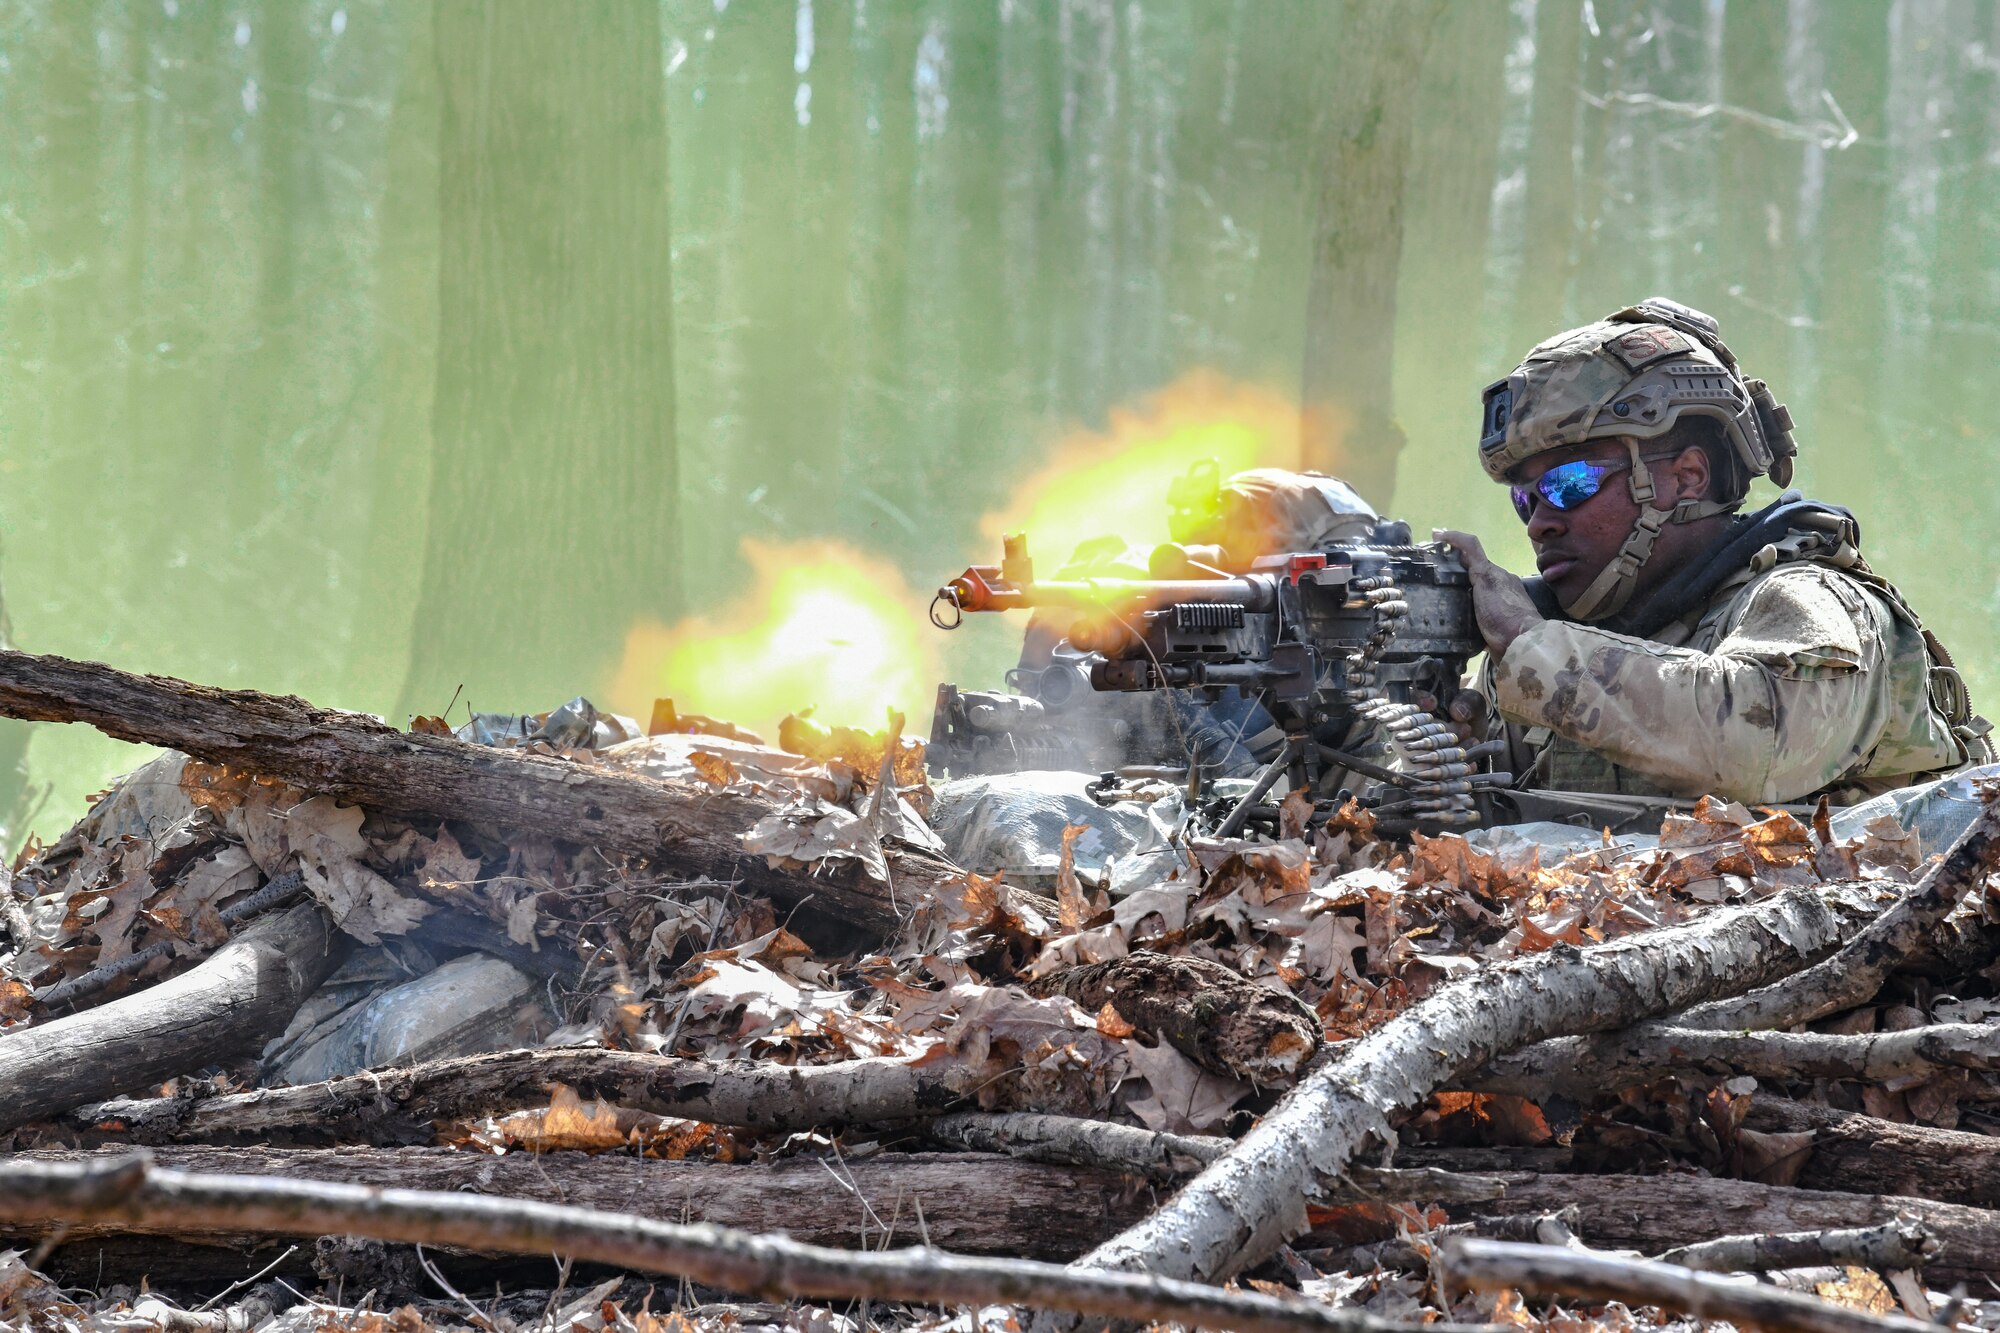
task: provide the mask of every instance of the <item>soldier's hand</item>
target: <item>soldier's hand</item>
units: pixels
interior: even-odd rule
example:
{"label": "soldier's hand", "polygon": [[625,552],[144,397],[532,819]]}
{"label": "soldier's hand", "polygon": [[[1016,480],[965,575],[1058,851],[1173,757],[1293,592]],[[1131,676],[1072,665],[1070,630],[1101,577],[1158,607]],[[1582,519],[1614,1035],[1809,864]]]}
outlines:
{"label": "soldier's hand", "polygon": [[1453,548],[1465,565],[1471,580],[1478,627],[1493,656],[1501,657],[1516,638],[1545,619],[1535,606],[1521,578],[1491,562],[1477,536],[1446,529],[1434,529],[1432,538]]}

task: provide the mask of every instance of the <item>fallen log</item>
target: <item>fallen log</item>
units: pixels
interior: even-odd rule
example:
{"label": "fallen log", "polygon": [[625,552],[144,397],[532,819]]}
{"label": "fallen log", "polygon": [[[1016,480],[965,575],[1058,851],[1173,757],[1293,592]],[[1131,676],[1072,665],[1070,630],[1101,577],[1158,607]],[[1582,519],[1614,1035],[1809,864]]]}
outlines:
{"label": "fallen log", "polygon": [[1125,956],[1068,968],[1026,986],[1033,995],[1064,995],[1092,1014],[1108,1005],[1137,1030],[1170,1045],[1209,1072],[1243,1079],[1259,1086],[1288,1086],[1320,1045],[1322,1027],[1313,1010],[1291,995],[1253,981],[1228,967],[1210,960],[1141,950]]}
{"label": "fallen log", "polygon": [[157,985],[94,1008],[0,1036],[0,1131],[69,1110],[77,1105],[195,1071],[212,1062],[244,1052],[282,1031],[302,1002],[336,966],[343,942],[322,908],[310,903],[293,906],[256,922],[191,970]]}
{"label": "fallen log", "polygon": [[1583,950],[1567,946],[1497,965],[1445,986],[1351,1044],[1312,1072],[1227,1155],[1194,1179],[1161,1212],[1085,1257],[1084,1264],[1217,1282],[1258,1262],[1305,1228],[1304,1202],[1322,1181],[1340,1176],[1365,1145],[1394,1142],[1389,1116],[1413,1109],[1434,1091],[1480,1068],[1498,1054],[1555,1034],[1616,1028],[1750,986],[1797,968],[1838,943],[1841,921],[1817,893],[1795,889],[1752,905],[1718,910],[1692,925],[1656,930]]}
{"label": "fallen log", "polygon": [[1629,1031],[1551,1039],[1510,1054],[1474,1076],[1471,1085],[1532,1086],[1539,1077],[1546,1092],[1555,1082],[1609,1091],[1615,1084],[1622,1052],[1657,1044],[1667,1028],[1764,1030],[1807,1022],[1867,1002],[1893,970],[1922,956],[1957,905],[1979,891],[2000,860],[2000,803],[1989,797],[1977,816],[1943,856],[1902,896],[1825,960],[1771,983]]}
{"label": "fallen log", "polygon": [[[706,1223],[754,1232],[786,1232],[798,1240],[839,1248],[882,1247],[891,1217],[898,1217],[889,1244],[915,1244],[924,1233],[939,1247],[968,1253],[1015,1254],[1046,1260],[1069,1260],[1146,1209],[1145,1191],[1129,1177],[1109,1169],[1066,1169],[990,1155],[882,1153],[841,1163],[803,1156],[760,1165],[650,1159],[574,1152],[493,1154],[443,1148],[343,1149],[223,1148],[191,1145],[150,1150],[155,1165],[180,1171],[231,1176],[274,1176],[357,1187],[458,1192],[630,1213],[659,1221]],[[162,1213],[150,1220],[110,1217],[72,1224],[66,1242],[121,1235],[159,1235],[206,1244],[243,1244],[257,1228],[216,1227]],[[39,1150],[14,1153],[3,1162],[83,1168],[130,1155],[112,1151]],[[19,1218],[5,1229],[25,1235]]]}
{"label": "fallen log", "polygon": [[117,1134],[127,1144],[274,1142],[310,1143],[425,1144],[435,1141],[437,1125],[549,1105],[553,1085],[566,1084],[582,1098],[652,1113],[718,1124],[782,1132],[897,1121],[936,1114],[960,1102],[960,1092],[949,1064],[920,1066],[883,1056],[816,1066],[791,1066],[751,1061],[716,1062],[580,1047],[479,1054],[384,1071],[370,1071],[318,1083],[204,1097],[130,1099],[79,1107],[74,1124]]}
{"label": "fallen log", "polygon": [[1671,1076],[1722,1077],[1737,1074],[1772,1080],[1850,1079],[1874,1082],[1954,1068],[1985,1070],[2000,1068],[2000,1026],[1989,1024],[1940,1024],[1899,1031],[1844,1035],[1758,1031],[1719,1032],[1649,1023],[1591,1040],[1587,1062],[1540,1065],[1536,1051],[1504,1058],[1466,1082],[1467,1089],[1539,1098],[1555,1093],[1580,1099]]}
{"label": "fallen log", "polygon": [[[967,1112],[942,1116],[924,1128],[928,1138],[974,1152],[1001,1152],[1023,1160],[1114,1169],[1163,1183],[1179,1180],[1226,1154],[1234,1142],[1224,1137],[1169,1134],[1121,1124],[1064,1116],[1022,1112],[1004,1113]],[[1505,1192],[1500,1179],[1425,1168],[1405,1169],[1355,1166],[1341,1180],[1330,1182],[1314,1199],[1319,1204],[1392,1201],[1440,1202],[1497,1199]]]}
{"label": "fallen log", "polygon": [[[754,1294],[980,1305],[1007,1302],[1110,1318],[1234,1328],[1251,1333],[1401,1333],[1449,1326],[1402,1324],[1314,1303],[1133,1275],[1086,1272],[1025,1260],[956,1255],[925,1247],[891,1252],[831,1249],[709,1225],[677,1225],[628,1214],[510,1198],[241,1175],[205,1175],[154,1167],[142,1155],[84,1164],[15,1159],[0,1164],[0,1219],[43,1224],[107,1223],[301,1235],[338,1234],[520,1254],[554,1254],[641,1271],[682,1276],[711,1286]],[[963,1191],[968,1176],[954,1167],[952,1187]],[[788,1214],[797,1214],[797,1200],[784,1199]],[[750,1176],[753,1168],[724,1168]]]}
{"label": "fallen log", "polygon": [[1802,1187],[1922,1197],[1985,1208],[2000,1208],[2000,1136],[1897,1123],[1873,1117],[1786,1100],[1754,1097],[1744,1127],[1765,1133],[1813,1133],[1812,1146],[1797,1181]]}
{"label": "fallen log", "polygon": [[133,675],[102,664],[0,650],[0,715],[38,721],[83,722],[119,739],[176,749],[208,762],[230,764],[342,802],[406,817],[461,821],[511,836],[526,834],[641,858],[682,875],[732,882],[791,907],[811,899],[813,908],[879,934],[893,928],[924,894],[961,874],[948,860],[893,842],[885,848],[893,889],[854,867],[807,872],[775,868],[740,847],[739,836],[775,807],[751,796],[655,780],[542,755],[475,745],[449,737],[402,732],[371,716],[315,707],[300,698],[202,686],[166,677]]}
{"label": "fallen log", "polygon": [[1593,1301],[1617,1301],[1632,1307],[1653,1306],[1711,1320],[1726,1320],[1739,1327],[1798,1333],[1936,1333],[1936,1325],[1906,1317],[1877,1315],[1766,1285],[1748,1283],[1654,1261],[1630,1259],[1590,1250],[1452,1237],[1445,1245],[1440,1264],[1453,1284],[1489,1291],[1514,1289],[1530,1295],[1562,1295]]}
{"label": "fallen log", "polygon": [[1936,1253],[1924,1263],[1928,1282],[1943,1289],[1962,1281],[1983,1289],[1987,1280],[2000,1280],[2000,1212],[1904,1195],[1850,1193],[1682,1175],[1647,1176],[1503,1175],[1508,1191],[1501,1202],[1445,1205],[1453,1220],[1467,1220],[1495,1213],[1533,1212],[1573,1205],[1581,1212],[1581,1232],[1593,1246],[1651,1254],[1730,1236],[1818,1232],[1874,1227],[1904,1219],[1918,1224],[1937,1241]]}

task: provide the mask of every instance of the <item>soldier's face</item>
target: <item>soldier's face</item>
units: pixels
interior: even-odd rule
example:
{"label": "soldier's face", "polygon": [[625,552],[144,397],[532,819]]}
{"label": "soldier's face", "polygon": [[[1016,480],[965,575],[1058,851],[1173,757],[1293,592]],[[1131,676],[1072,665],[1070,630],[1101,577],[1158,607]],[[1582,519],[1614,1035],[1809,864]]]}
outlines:
{"label": "soldier's face", "polygon": [[[1538,571],[1564,606],[1572,605],[1616,555],[1637,522],[1639,508],[1630,495],[1629,473],[1621,470],[1606,478],[1598,493],[1566,512],[1537,497],[1527,521],[1527,533],[1536,551]],[[1519,479],[1530,484],[1555,466],[1578,459],[1614,464],[1630,461],[1626,449],[1616,441],[1602,441],[1529,459],[1520,469]]]}

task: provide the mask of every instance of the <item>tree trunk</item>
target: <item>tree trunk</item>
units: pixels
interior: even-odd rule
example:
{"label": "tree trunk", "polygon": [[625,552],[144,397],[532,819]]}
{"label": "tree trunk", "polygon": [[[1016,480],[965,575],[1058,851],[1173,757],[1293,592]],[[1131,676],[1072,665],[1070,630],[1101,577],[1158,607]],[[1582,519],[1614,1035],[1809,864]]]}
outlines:
{"label": "tree trunk", "polygon": [[1471,463],[1480,392],[1504,368],[1487,365],[1481,307],[1486,285],[1494,185],[1505,102],[1504,71],[1510,20],[1506,4],[1472,4],[1447,7],[1424,61],[1412,132],[1395,333],[1399,415],[1424,459],[1443,459],[1473,485],[1484,481]]}
{"label": "tree trunk", "polygon": [[441,84],[439,334],[430,520],[404,709],[440,714],[461,684],[474,707],[504,710],[546,707],[606,683],[632,620],[674,611],[679,588],[666,125],[658,6],[648,0],[609,0],[573,11],[532,0],[442,0],[436,36]]}
{"label": "tree trunk", "polygon": [[1320,118],[1319,195],[1308,296],[1302,394],[1302,456],[1306,466],[1345,477],[1379,508],[1388,506],[1405,433],[1393,418],[1392,367],[1404,190],[1419,72],[1443,0],[1343,0]]}
{"label": "tree trunk", "polygon": [[1860,136],[1852,146],[1827,154],[1817,261],[1822,275],[1819,306],[1820,393],[1815,414],[1801,414],[1808,429],[1826,444],[1813,450],[1805,464],[1830,494],[1853,494],[1877,484],[1887,320],[1886,289],[1888,204],[1895,187],[1891,172],[1888,113],[1891,11],[1887,6],[1829,6],[1816,13],[1813,27],[1827,88]]}
{"label": "tree trunk", "polygon": [[[1799,301],[1797,221],[1804,145],[1778,138],[1767,129],[1737,118],[1724,123],[1720,135],[1723,234],[1719,239],[1725,288],[1738,298],[1721,316],[1724,335],[1750,374],[1769,380],[1783,402],[1790,382],[1791,317]],[[1723,101],[1781,122],[1793,117],[1785,79],[1789,0],[1735,0],[1725,9],[1722,47]]]}
{"label": "tree trunk", "polygon": [[894,927],[928,893],[962,873],[943,858],[893,842],[885,847],[892,884],[876,882],[859,869],[786,870],[742,850],[739,836],[773,808],[756,798],[656,781],[542,756],[475,745],[447,737],[403,733],[369,716],[316,708],[299,699],[209,688],[167,678],[135,676],[98,664],[0,651],[0,714],[37,720],[85,722],[117,738],[165,747],[287,781],[300,789],[390,814],[467,822],[506,836],[531,835],[651,860],[687,874],[740,884],[789,908],[812,899],[812,912],[878,934]]}
{"label": "tree trunk", "polygon": [[1542,339],[1561,330],[1572,267],[1576,201],[1575,153],[1583,0],[1541,0],[1535,7],[1534,56],[1525,193],[1524,235],[1519,283],[1514,293],[1510,345],[1505,358],[1511,365]]}
{"label": "tree trunk", "polygon": [[253,926],[187,973],[97,1008],[0,1036],[0,1130],[66,1111],[75,1106],[197,1070],[214,1061],[238,1054],[281,1032],[306,997],[333,970],[341,951],[330,921],[316,904],[300,904]]}

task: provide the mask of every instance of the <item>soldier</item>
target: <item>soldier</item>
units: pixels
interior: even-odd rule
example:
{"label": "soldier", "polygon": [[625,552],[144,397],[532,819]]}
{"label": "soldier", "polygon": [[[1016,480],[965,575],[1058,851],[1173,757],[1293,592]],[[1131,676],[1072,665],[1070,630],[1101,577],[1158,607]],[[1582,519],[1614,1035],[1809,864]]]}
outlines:
{"label": "soldier", "polygon": [[[1790,417],[1761,380],[1743,378],[1712,317],[1661,297],[1540,343],[1511,376],[1487,389],[1479,459],[1491,478],[1507,484],[1537,555],[1539,578],[1524,580],[1490,562],[1475,536],[1439,531],[1467,563],[1489,659],[1482,691],[1516,739],[1516,766],[1534,787],[1684,798],[1710,794],[1753,803],[1859,799],[1992,754],[1950,657],[1894,588],[1862,560],[1853,514],[1788,490],[1763,510],[1738,515],[1754,476],[1789,485],[1795,452]],[[1476,720],[1475,700],[1462,696],[1452,707],[1460,721]]]}

